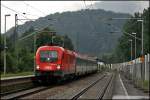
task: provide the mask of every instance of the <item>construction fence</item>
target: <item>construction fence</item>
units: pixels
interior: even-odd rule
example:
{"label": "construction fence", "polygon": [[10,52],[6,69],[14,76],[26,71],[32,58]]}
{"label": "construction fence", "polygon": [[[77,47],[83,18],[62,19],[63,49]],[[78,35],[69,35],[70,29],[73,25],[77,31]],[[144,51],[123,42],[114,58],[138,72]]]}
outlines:
{"label": "construction fence", "polygon": [[150,67],[149,69],[150,65],[150,54],[148,54],[142,57],[140,57],[131,61],[122,63],[112,64],[111,67],[112,68],[116,69],[124,74],[125,76],[126,77],[131,80],[132,80],[134,84],[138,87],[142,88],[143,89],[149,89],[149,77]]}

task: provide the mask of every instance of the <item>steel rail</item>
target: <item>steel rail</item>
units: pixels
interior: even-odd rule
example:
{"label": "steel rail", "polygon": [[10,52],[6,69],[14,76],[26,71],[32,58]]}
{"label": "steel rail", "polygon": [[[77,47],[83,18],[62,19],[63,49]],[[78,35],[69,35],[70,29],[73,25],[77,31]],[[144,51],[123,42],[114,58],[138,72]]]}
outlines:
{"label": "steel rail", "polygon": [[113,75],[110,75],[112,76],[108,79],[104,89],[103,88],[101,95],[100,93],[99,98],[100,100],[103,99],[104,96],[109,86],[113,79]]}
{"label": "steel rail", "polygon": [[81,90],[81,91],[74,95],[72,99],[70,100],[76,100],[77,99],[87,91],[89,90],[87,89],[90,89],[92,87],[106,76],[107,75],[104,75],[102,76],[97,80],[85,88]]}
{"label": "steel rail", "polygon": [[26,88],[14,90],[6,92],[4,92],[0,93],[1,98],[3,96],[4,96],[15,93],[23,91],[30,89],[35,88],[35,86],[27,88]]}

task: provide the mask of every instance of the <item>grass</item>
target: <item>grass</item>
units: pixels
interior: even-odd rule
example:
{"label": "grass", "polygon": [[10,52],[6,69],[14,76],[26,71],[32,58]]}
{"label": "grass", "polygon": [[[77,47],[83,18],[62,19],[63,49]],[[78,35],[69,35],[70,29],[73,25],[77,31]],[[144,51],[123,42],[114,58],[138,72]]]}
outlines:
{"label": "grass", "polygon": [[136,84],[138,88],[139,87],[142,88],[142,80],[138,79],[137,80]]}
{"label": "grass", "polygon": [[149,80],[145,80],[143,81],[139,79],[139,81],[138,79],[136,84],[138,88],[139,87],[145,90],[149,91]]}
{"label": "grass", "polygon": [[5,76],[2,72],[1,74],[1,78],[8,77],[21,76],[33,75],[33,72],[20,72],[16,73],[7,73]]}
{"label": "grass", "polygon": [[145,80],[143,84],[144,88],[143,86],[144,89],[149,89],[149,80]]}

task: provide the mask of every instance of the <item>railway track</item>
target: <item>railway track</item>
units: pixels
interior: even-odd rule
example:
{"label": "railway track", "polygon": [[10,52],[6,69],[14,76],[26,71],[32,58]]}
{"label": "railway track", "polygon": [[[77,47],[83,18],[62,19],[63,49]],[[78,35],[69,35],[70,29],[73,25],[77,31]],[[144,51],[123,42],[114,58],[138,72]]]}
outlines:
{"label": "railway track", "polygon": [[0,95],[2,96],[16,92],[24,90],[35,87],[32,82],[32,77],[33,79],[34,75],[31,75],[27,76],[22,76],[16,77],[6,78],[2,78],[1,81],[1,90]]}
{"label": "railway track", "polygon": [[0,86],[5,86],[5,87],[14,85],[15,86],[18,84],[22,84],[29,85],[25,83],[29,83],[28,82],[32,84],[33,85],[26,88],[22,88],[18,89],[5,92],[4,92],[0,94],[2,100],[3,99],[18,99],[18,98],[34,94],[35,93],[37,93],[51,88],[55,86],[57,86],[57,84],[52,84],[48,85],[47,83],[47,85],[45,84],[44,86],[39,84],[40,85],[34,85],[32,82],[32,78],[35,76],[29,76],[25,77],[21,77],[17,78],[6,79],[2,80],[2,85]]}
{"label": "railway track", "polygon": [[[73,99],[71,100],[78,99],[97,99],[102,98],[102,99],[108,96],[109,93],[110,95],[110,91],[112,91],[110,87],[112,87],[111,83],[112,84],[113,83],[112,81],[114,76],[113,75],[113,74],[108,73],[110,74],[103,73],[105,74],[98,74],[93,77],[87,78],[82,80],[78,80],[70,83],[67,83],[63,85],[57,86],[53,88],[49,89],[45,91],[39,92],[39,93],[28,96],[26,96],[20,99]],[[97,91],[92,91],[94,90],[99,90]],[[110,99],[112,98],[110,97],[109,97]],[[97,96],[94,95],[96,94]]]}
{"label": "railway track", "polygon": [[23,97],[19,98],[22,99],[70,99],[70,97],[71,95],[77,93],[75,92],[79,90],[77,89],[82,89],[82,88],[96,80],[98,78],[102,76],[103,74],[98,73],[96,74],[91,75],[88,77],[80,77],[78,80],[78,78],[74,80],[66,81],[65,84],[58,85],[54,87],[41,92],[30,95]]}
{"label": "railway track", "polygon": [[[37,86],[39,87],[34,86],[30,88],[20,89],[14,91],[14,90],[9,92],[1,93],[1,99],[16,99],[24,97],[30,95],[32,95],[45,90],[50,89],[56,86],[59,86],[59,84],[50,84],[50,86]],[[21,79],[22,80],[17,80],[19,81],[23,80]],[[10,82],[8,79],[7,82],[9,81]],[[18,83],[17,81],[16,83]],[[10,83],[9,85],[11,85]]]}
{"label": "railway track", "polygon": [[2,96],[1,95],[1,99],[15,99],[25,96],[30,95],[34,93],[35,93],[46,90],[47,89],[51,88],[52,87],[48,87],[40,86],[41,87],[37,87],[27,90],[23,91],[19,92],[21,91],[14,93]]}
{"label": "railway track", "polygon": [[[111,86],[113,78],[114,77],[113,74],[109,74],[111,75],[104,75],[94,82],[92,83],[88,86],[80,91],[71,98],[72,100],[81,99],[103,99],[104,96],[108,94],[104,94],[109,92],[105,92],[110,90],[107,90],[109,86]],[[102,88],[98,88],[100,87],[100,84]],[[92,96],[93,91],[94,93]]]}
{"label": "railway track", "polygon": [[[89,78],[86,78],[89,80],[90,84],[89,84],[85,87],[83,84],[84,88],[81,88],[77,91],[73,93],[73,91],[71,94],[71,91],[64,95],[65,97],[66,95],[66,99],[95,99],[92,95],[96,97],[96,99],[102,99],[108,96],[105,94],[110,94],[110,87],[112,87],[112,85],[110,85],[114,82],[112,82],[114,75],[109,73],[110,74],[103,74],[99,76],[98,74],[97,77],[97,78],[92,77],[94,78],[92,79],[96,79],[96,81],[94,80],[90,82]],[[68,89],[72,89],[71,88],[76,90],[77,85],[76,83],[80,84],[79,83],[80,81],[79,79],[77,83],[76,81],[67,83],[68,84],[61,85],[52,84],[51,86],[41,86],[37,87],[27,90],[21,91],[14,93],[2,96],[1,95],[1,99],[11,99],[26,98],[27,100],[28,96],[30,99],[36,98],[34,97],[39,96],[39,97],[38,98],[42,96],[44,96],[44,94],[46,95],[45,98],[51,98],[51,97],[48,96],[48,94],[51,95],[51,93],[52,95],[53,93],[52,98],[56,98],[53,95],[56,95],[58,97],[57,95],[61,95],[59,94],[64,92],[62,91],[67,91]],[[81,85],[82,83],[83,82],[87,82],[83,80],[82,79]],[[96,94],[98,96],[93,95],[92,93]],[[68,85],[69,84],[70,84],[69,88]],[[47,93],[47,96],[46,94],[44,93]],[[59,91],[61,92],[56,92]],[[42,95],[40,96],[38,95]],[[100,94],[97,94],[98,93]]]}

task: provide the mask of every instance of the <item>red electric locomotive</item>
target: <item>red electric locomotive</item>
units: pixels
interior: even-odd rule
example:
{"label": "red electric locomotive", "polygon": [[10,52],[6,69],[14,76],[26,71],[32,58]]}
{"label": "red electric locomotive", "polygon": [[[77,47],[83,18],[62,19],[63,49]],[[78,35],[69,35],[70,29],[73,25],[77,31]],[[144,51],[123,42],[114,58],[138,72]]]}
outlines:
{"label": "red electric locomotive", "polygon": [[41,81],[48,81],[52,79],[62,80],[69,77],[74,77],[76,75],[80,75],[97,71],[97,64],[95,60],[91,59],[87,59],[86,57],[82,57],[82,56],[74,52],[63,48],[58,46],[42,46],[40,47],[39,47],[36,53],[36,70],[35,74],[36,80]]}

